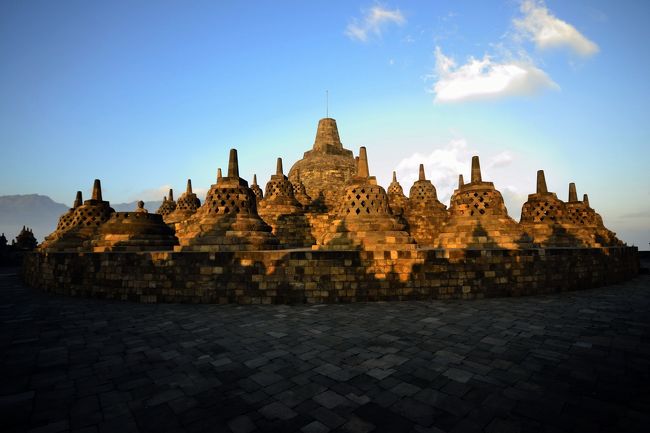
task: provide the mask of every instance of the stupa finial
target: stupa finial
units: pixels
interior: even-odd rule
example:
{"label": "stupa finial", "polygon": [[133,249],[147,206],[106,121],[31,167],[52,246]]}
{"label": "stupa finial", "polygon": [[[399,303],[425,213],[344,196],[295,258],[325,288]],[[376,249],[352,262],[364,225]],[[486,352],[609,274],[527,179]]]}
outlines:
{"label": "stupa finial", "polygon": [[82,205],[83,202],[82,197],[82,193],[81,191],[77,191],[76,193],[76,197],[73,206],[73,208],[76,208]]}
{"label": "stupa finial", "polygon": [[99,179],[95,179],[94,182],[92,194],[92,200],[102,201],[102,196],[101,183]]}
{"label": "stupa finial", "polygon": [[575,183],[571,182],[569,185],[569,194],[568,201],[571,202],[576,202],[578,201],[577,196],[576,186]]}
{"label": "stupa finial", "polygon": [[168,194],[168,199],[169,201],[173,201],[173,189],[170,188]]}
{"label": "stupa finial", "polygon": [[543,194],[548,193],[545,177],[544,171],[542,170],[538,170],[537,172],[537,176],[536,193],[539,194]]}
{"label": "stupa finial", "polygon": [[396,183],[397,181],[396,175],[396,171],[393,171],[392,174],[392,182]]}
{"label": "stupa finial", "polygon": [[276,169],[276,175],[282,176],[283,175],[283,171],[282,158],[280,157],[277,158]]}
{"label": "stupa finial", "polygon": [[424,168],[424,166],[425,165],[421,164],[419,166],[419,175],[418,180],[421,181],[422,181],[426,180]]}
{"label": "stupa finial", "polygon": [[583,203],[588,207],[590,207],[589,201],[588,194],[585,193],[583,196]]}
{"label": "stupa finial", "polygon": [[189,179],[187,180],[186,193],[188,194],[192,194],[192,186],[191,179]]}
{"label": "stupa finial", "polygon": [[481,172],[479,158],[478,156],[473,156],[472,158],[471,173],[471,183],[480,182],[482,182]]}
{"label": "stupa finial", "polygon": [[218,168],[217,173],[217,178],[218,180],[222,178],[222,169],[220,168]]}
{"label": "stupa finial", "polygon": [[232,149],[231,148],[229,157],[228,174],[228,178],[239,178],[239,173],[238,160],[237,151],[236,149]]}
{"label": "stupa finial", "polygon": [[462,174],[459,174],[458,187],[459,188],[461,188],[464,184],[464,179]]}
{"label": "stupa finial", "polygon": [[253,179],[252,185],[257,185],[257,179],[256,174],[254,174]]}
{"label": "stupa finial", "polygon": [[317,132],[313,148],[316,151],[327,152],[329,148],[343,149],[340,139],[337,126],[335,119],[327,117],[319,120]]}
{"label": "stupa finial", "polygon": [[364,178],[369,178],[369,171],[366,148],[363,146],[360,147],[357,172],[357,177]]}

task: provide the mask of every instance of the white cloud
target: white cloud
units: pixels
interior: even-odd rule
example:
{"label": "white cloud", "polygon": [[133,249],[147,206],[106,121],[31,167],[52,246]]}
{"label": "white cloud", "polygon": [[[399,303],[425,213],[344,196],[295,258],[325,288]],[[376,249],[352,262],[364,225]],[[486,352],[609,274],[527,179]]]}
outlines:
{"label": "white cloud", "polygon": [[390,10],[379,6],[374,6],[365,13],[362,19],[354,19],[346,28],[345,33],[349,38],[358,40],[364,42],[368,41],[369,35],[373,34],[378,36],[381,35],[382,27],[387,24],[392,23],[400,25],[404,24],[406,20],[399,9]]}
{"label": "white cloud", "polygon": [[435,49],[437,79],[433,87],[436,102],[455,102],[480,99],[491,99],[516,95],[532,95],[543,89],[550,88],[559,89],[558,85],[543,71],[527,61],[514,61],[499,63],[493,61],[489,56],[485,55],[481,60],[471,57],[466,64],[458,67],[453,59],[444,55],[439,47]]}
{"label": "white cloud", "polygon": [[516,29],[525,37],[533,41],[539,49],[547,49],[563,47],[568,47],[576,53],[582,56],[591,56],[599,51],[598,45],[588,39],[583,35],[572,25],[556,17],[550,13],[543,0],[523,0],[521,4],[520,9],[523,14],[522,18],[513,20]]}
{"label": "white cloud", "polygon": [[414,181],[418,179],[419,165],[424,163],[426,178],[436,186],[438,198],[443,203],[448,204],[453,190],[457,188],[459,174],[467,172],[470,166],[472,153],[468,148],[466,140],[461,138],[452,140],[443,147],[434,150],[428,155],[417,153],[401,160],[396,167],[399,181],[407,196]]}
{"label": "white cloud", "polygon": [[503,167],[509,165],[514,160],[514,156],[508,151],[504,151],[490,158],[488,164],[490,168]]}

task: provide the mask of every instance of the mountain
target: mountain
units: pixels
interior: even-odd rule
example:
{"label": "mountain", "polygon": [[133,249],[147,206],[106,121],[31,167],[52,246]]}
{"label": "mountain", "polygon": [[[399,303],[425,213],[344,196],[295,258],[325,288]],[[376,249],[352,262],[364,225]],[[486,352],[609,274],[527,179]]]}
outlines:
{"label": "mountain", "polygon": [[[48,235],[55,230],[59,217],[69,209],[68,205],[57,203],[47,196],[35,194],[27,195],[12,195],[0,196],[0,233],[4,233],[10,244],[24,226],[31,228],[36,238],[40,242]],[[137,201],[127,203],[119,203],[111,206],[118,212],[135,210],[137,206]],[[161,201],[145,202],[145,206],[150,212],[154,212],[160,207]]]}

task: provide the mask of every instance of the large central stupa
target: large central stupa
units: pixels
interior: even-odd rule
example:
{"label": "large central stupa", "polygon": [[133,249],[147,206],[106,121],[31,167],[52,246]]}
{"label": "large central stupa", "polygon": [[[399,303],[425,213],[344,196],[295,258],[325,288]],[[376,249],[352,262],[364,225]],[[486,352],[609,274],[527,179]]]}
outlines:
{"label": "large central stupa", "polygon": [[356,163],[352,151],[343,148],[339,135],[335,118],[324,118],[319,121],[317,133],[312,150],[305,152],[304,157],[292,166],[289,173],[289,179],[294,185],[301,181],[304,185],[308,195],[314,201],[324,203],[328,210],[336,210],[339,204],[342,190],[356,173]]}

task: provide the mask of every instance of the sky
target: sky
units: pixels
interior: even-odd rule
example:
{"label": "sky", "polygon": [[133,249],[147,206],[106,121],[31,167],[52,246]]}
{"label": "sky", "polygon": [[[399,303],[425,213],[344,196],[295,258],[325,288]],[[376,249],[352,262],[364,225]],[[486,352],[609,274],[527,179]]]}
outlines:
{"label": "sky", "polygon": [[484,181],[492,181],[504,196],[510,215],[519,221],[521,205],[534,190],[536,171],[544,168],[549,189],[566,201],[569,181],[576,183],[580,198],[585,192],[610,229],[626,242],[648,250],[650,239],[650,52],[646,47],[650,37],[650,2],[594,0],[374,1],[110,1],[1,1],[0,8],[0,195],[40,193],[70,205],[78,189],[88,197],[94,178],[101,178],[105,198],[115,203],[136,200],[160,200],[169,186],[181,193],[188,177],[201,197],[215,180],[218,167],[226,168],[229,148],[238,148],[241,177],[264,184],[275,171],[275,159],[282,156],[286,172],[312,146],[318,120],[328,114],[337,120],[343,145],[357,154],[359,146],[367,146],[371,173],[387,188],[393,169],[407,192],[422,162],[441,199],[447,205],[460,172],[469,177],[471,155],[480,155]]}

